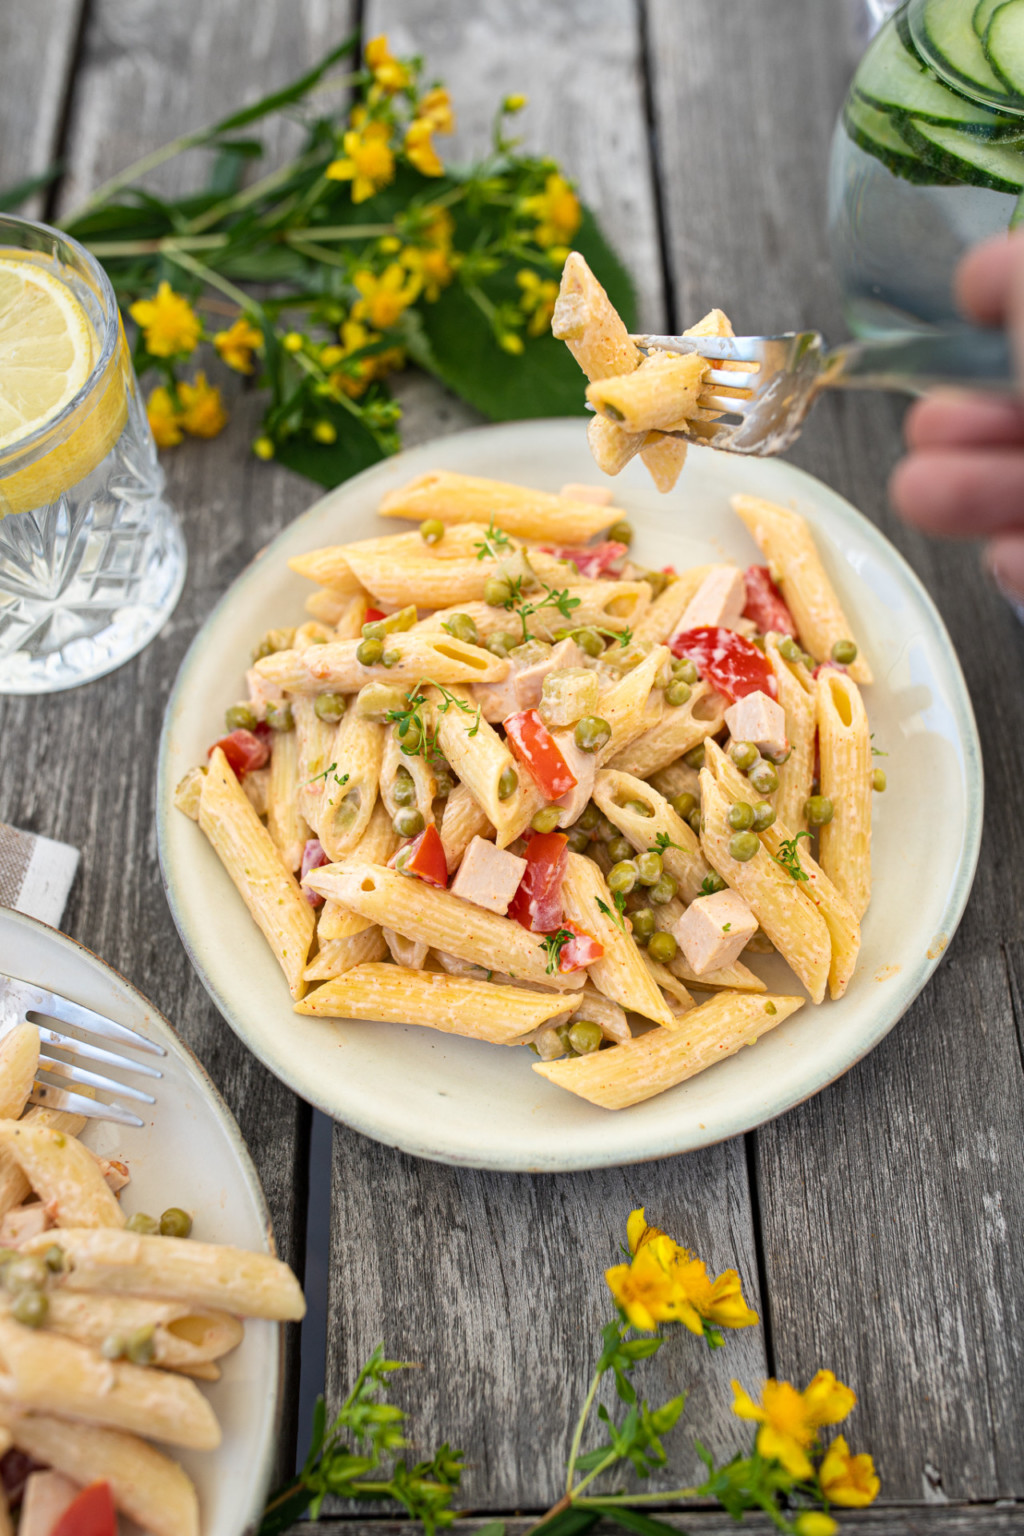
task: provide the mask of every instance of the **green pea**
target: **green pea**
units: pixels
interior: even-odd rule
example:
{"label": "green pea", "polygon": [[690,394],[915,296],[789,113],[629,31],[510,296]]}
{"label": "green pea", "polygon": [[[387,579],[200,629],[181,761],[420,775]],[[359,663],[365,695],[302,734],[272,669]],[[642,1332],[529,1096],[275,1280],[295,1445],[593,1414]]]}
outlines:
{"label": "green pea", "polygon": [[113,1333],[106,1336],[100,1345],[100,1352],[103,1358],[112,1361],[122,1359],[125,1353],[126,1341],[123,1335]]}
{"label": "green pea", "polygon": [[400,651],[393,649],[385,649],[381,657],[381,665],[386,668],[390,669],[399,664],[402,660],[402,656]]}
{"label": "green pea", "polygon": [[134,1365],[145,1366],[151,1364],[156,1357],[155,1332],[153,1326],[142,1326],[127,1335],[124,1346],[124,1354]]}
{"label": "green pea", "polygon": [[778,649],[781,656],[786,660],[793,663],[799,662],[802,658],[803,653],[794,639],[790,637],[786,637],[779,645]]}
{"label": "green pea", "polygon": [[671,798],[670,803],[678,816],[685,821],[698,806],[697,798],[691,792],[683,792]]}
{"label": "green pea", "polygon": [[519,637],[508,631],[497,631],[485,641],[485,647],[492,653],[503,659],[507,657],[509,653],[519,642]]}
{"label": "green pea", "polygon": [[752,767],[748,774],[750,782],[760,795],[766,795],[774,793],[778,789],[779,781],[777,772],[773,765],[765,760],[761,760]]}
{"label": "green pea", "polygon": [[815,659],[809,652],[803,651],[800,658],[804,666],[810,671],[814,671],[817,664]]}
{"label": "green pea", "polygon": [[623,836],[619,835],[610,840],[607,846],[608,855],[614,863],[630,859],[633,854],[633,847],[629,840]]}
{"label": "green pea", "polygon": [[130,1217],[126,1225],[128,1231],[144,1235],[155,1235],[159,1233],[159,1223],[155,1218],[145,1213],[139,1212]]}
{"label": "green pea", "polygon": [[703,767],[705,759],[705,744],[702,742],[696,745],[683,755],[683,761],[689,766],[697,770]]}
{"label": "green pea", "polygon": [[191,1216],[181,1208],[172,1207],[165,1210],[161,1215],[159,1221],[159,1233],[164,1236],[184,1239],[190,1236],[193,1224]]}
{"label": "green pea", "polygon": [[275,731],[286,733],[294,729],[294,719],[291,704],[285,701],[279,704],[268,702],[265,711],[266,723]]}
{"label": "green pea", "polygon": [[416,788],[414,780],[408,770],[399,764],[392,787],[392,798],[398,806],[403,807],[413,804],[416,799]]}
{"label": "green pea", "polygon": [[665,695],[666,700],[669,705],[677,707],[688,702],[692,694],[692,687],[684,681],[680,679],[674,681],[667,687]]}
{"label": "green pea", "polygon": [[757,747],[750,741],[732,741],[729,750],[729,754],[735,766],[742,772],[747,773],[758,760],[759,754]]}
{"label": "green pea", "polygon": [[429,545],[434,545],[440,542],[445,534],[445,524],[440,520],[435,518],[424,520],[420,525],[419,529],[420,535],[424,542]]}
{"label": "green pea", "polygon": [[347,794],[335,813],[336,824],[339,831],[344,831],[350,828],[356,820],[359,812],[361,801],[361,791],[357,785]]}
{"label": "green pea", "polygon": [[887,786],[887,777],[885,771],[880,768],[875,768],[872,774],[872,786],[875,792],[884,792]]}
{"label": "green pea", "polygon": [[622,860],[614,865],[608,874],[607,879],[608,889],[617,894],[625,894],[631,891],[637,882],[638,872],[636,863],[631,860]]}
{"label": "green pea", "polygon": [[49,1270],[53,1273],[62,1273],[65,1268],[65,1255],[63,1249],[55,1244],[49,1247],[43,1256],[44,1262]]}
{"label": "green pea", "polygon": [[701,829],[701,812],[698,806],[686,819],[692,831],[699,836]]}
{"label": "green pea", "polygon": [[318,719],[329,724],[336,724],[344,715],[347,705],[346,697],[339,693],[328,692],[317,696],[314,702],[314,712]]}
{"label": "green pea", "polygon": [[596,629],[585,627],[575,633],[574,637],[579,648],[587,655],[593,658],[602,655],[605,648],[603,639]]}
{"label": "green pea", "polygon": [[773,825],[776,819],[776,811],[768,801],[760,801],[753,806],[753,824],[754,830],[761,832]]}
{"label": "green pea", "polygon": [[258,723],[256,713],[248,703],[238,703],[228,708],[225,717],[226,728],[230,732],[241,729],[250,731],[254,731]]}
{"label": "green pea", "polygon": [[[390,711],[401,711],[407,707],[406,694],[401,688],[380,682],[367,685],[361,690],[356,701],[356,714],[362,718],[381,718]],[[416,731],[418,744],[418,730],[413,722],[409,722],[411,729]],[[401,743],[404,751],[406,738],[401,738]]]}
{"label": "green pea", "polygon": [[664,905],[673,899],[677,892],[678,883],[669,873],[664,873],[656,884],[648,889],[648,899],[654,905]]}
{"label": "green pea", "polygon": [[587,832],[595,831],[601,819],[601,814],[597,806],[593,802],[589,802],[575,824]]}
{"label": "green pea", "polygon": [[494,607],[503,607],[510,601],[512,594],[511,584],[505,579],[492,576],[487,579],[484,590],[484,600],[487,605]]}
{"label": "green pea", "polygon": [[855,661],[858,653],[858,649],[855,643],[847,638],[836,640],[831,649],[831,659],[840,665],[849,665]]}
{"label": "green pea", "polygon": [[648,953],[651,959],[662,964],[667,964],[675,958],[677,951],[677,943],[673,935],[665,931],[659,930],[651,938],[647,947]]}
{"label": "green pea", "polygon": [[563,1046],[566,1055],[574,1058],[577,1054],[571,1043],[570,1036],[570,1026],[564,1024],[556,1027],[556,1034]]}
{"label": "green pea", "polygon": [[357,648],[356,655],[357,660],[363,665],[369,666],[379,663],[384,651],[384,645],[382,639],[371,637],[363,639]]}
{"label": "green pea", "polygon": [[632,543],[634,531],[631,524],[626,520],[619,520],[609,528],[606,537],[610,540],[626,544],[628,546]]}
{"label": "green pea", "polygon": [[570,829],[567,834],[568,848],[575,853],[584,853],[589,849],[590,843],[589,835],[577,825]]}
{"label": "green pea", "polygon": [[648,571],[643,573],[641,577],[651,588],[652,598],[658,597],[667,588],[670,579],[668,573],[661,571]]}
{"label": "green pea", "polygon": [[449,619],[442,624],[442,628],[455,638],[469,644],[478,645],[479,637],[476,623],[470,615],[463,613],[456,613],[451,615]]}
{"label": "green pea", "polygon": [[7,1289],[15,1293],[31,1290],[42,1290],[46,1285],[50,1272],[44,1260],[34,1256],[22,1256],[9,1261],[4,1268],[4,1283]]}
{"label": "green pea", "polygon": [[635,860],[639,882],[643,885],[648,886],[654,886],[663,875],[663,866],[661,856],[655,852],[645,851],[637,856]]}
{"label": "green pea", "polygon": [[804,816],[810,826],[822,826],[831,821],[834,813],[833,803],[827,796],[815,795],[808,799],[804,807]]}
{"label": "green pea", "polygon": [[424,829],[425,823],[422,813],[414,806],[400,808],[396,813],[393,820],[394,831],[401,837],[406,838],[418,836]]}
{"label": "green pea", "polygon": [[582,751],[589,753],[596,752],[605,746],[611,738],[611,728],[608,722],[596,716],[585,716],[576,723],[574,730],[574,740],[577,747]]}
{"label": "green pea", "polygon": [[33,1328],[39,1328],[44,1325],[49,1311],[49,1299],[41,1290],[24,1290],[14,1298],[11,1310],[14,1319],[21,1324]]}
{"label": "green pea", "polygon": [[645,818],[651,818],[654,813],[651,807],[646,803],[638,799],[634,799],[625,802],[623,809],[630,811]]}
{"label": "green pea", "polygon": [[362,639],[373,640],[383,640],[388,631],[383,620],[366,622],[362,627],[361,632]]}
{"label": "green pea", "polygon": [[655,918],[652,909],[648,906],[643,906],[633,911],[631,915],[632,935],[635,941],[642,945],[646,944],[655,930]]}
{"label": "green pea", "polygon": [[400,751],[407,756],[415,756],[420,754],[422,740],[422,734],[416,722],[407,722],[404,731],[400,731],[399,738]]}
{"label": "green pea", "polygon": [[560,808],[554,805],[544,807],[534,814],[530,824],[533,830],[542,834],[548,834],[555,831],[559,824],[562,812]]}
{"label": "green pea", "polygon": [[691,685],[695,684],[698,680],[698,674],[697,669],[693,661],[687,657],[678,661],[673,668],[673,673],[676,679]]}
{"label": "green pea", "polygon": [[519,780],[517,771],[512,766],[508,766],[503,769],[498,782],[498,796],[501,801],[507,800],[517,789]]}
{"label": "green pea", "polygon": [[726,882],[716,871],[712,871],[704,880],[701,894],[716,894],[726,888]]}
{"label": "green pea", "polygon": [[754,822],[754,811],[750,804],[741,801],[731,805],[727,813],[727,819],[729,826],[738,831],[744,831],[750,828]]}
{"label": "green pea", "polygon": [[736,833],[730,838],[728,849],[731,857],[740,862],[747,862],[754,858],[760,847],[760,843],[756,834],[750,831],[741,831]]}
{"label": "green pea", "polygon": [[435,795],[439,798],[447,798],[452,792],[454,788],[454,780],[449,770],[447,763],[435,761],[432,766],[435,779]]}
{"label": "green pea", "polygon": [[577,1055],[583,1055],[590,1054],[599,1049],[604,1038],[603,1033],[599,1025],[591,1021],[583,1019],[577,1019],[569,1026],[569,1041]]}

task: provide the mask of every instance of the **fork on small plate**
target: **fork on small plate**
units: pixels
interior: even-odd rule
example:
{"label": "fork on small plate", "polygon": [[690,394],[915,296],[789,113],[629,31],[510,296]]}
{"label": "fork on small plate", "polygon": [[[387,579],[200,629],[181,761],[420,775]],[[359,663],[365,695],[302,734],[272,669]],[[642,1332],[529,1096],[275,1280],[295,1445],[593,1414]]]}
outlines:
{"label": "fork on small plate", "polygon": [[854,342],[829,350],[821,334],[813,331],[758,337],[689,337],[638,335],[631,338],[642,352],[696,353],[713,364],[697,402],[705,418],[687,420],[686,430],[668,433],[729,452],[765,456],[777,454],[794,442],[817,395],[825,388],[883,389],[917,393],[941,385],[1002,392],[1015,387],[1010,342],[1005,332],[965,329],[943,333],[913,332]]}
{"label": "fork on small plate", "polygon": [[[124,1126],[141,1127],[145,1122],[119,1099],[150,1106],[156,1102],[152,1094],[119,1079],[125,1073],[151,1080],[160,1079],[164,1074],[156,1067],[110,1048],[114,1045],[161,1058],[166,1055],[165,1049],[127,1026],[45,988],[0,974],[0,1039],[23,1020],[35,1025],[40,1035],[40,1061],[30,1098],[32,1104],[95,1119],[104,1119]],[[77,1093],[76,1086],[90,1091]]]}

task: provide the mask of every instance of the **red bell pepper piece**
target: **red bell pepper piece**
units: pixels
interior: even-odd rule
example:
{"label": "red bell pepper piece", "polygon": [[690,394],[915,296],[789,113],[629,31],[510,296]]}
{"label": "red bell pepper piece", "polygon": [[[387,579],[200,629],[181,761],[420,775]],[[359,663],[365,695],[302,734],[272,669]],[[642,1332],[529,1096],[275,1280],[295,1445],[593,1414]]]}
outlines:
{"label": "red bell pepper piece", "polygon": [[567,837],[561,833],[536,834],[531,836],[526,849],[527,867],[506,914],[529,930],[544,933],[554,932],[563,925],[561,889],[568,862]]}
{"label": "red bell pepper piece", "polygon": [[778,693],[778,687],[770,665],[761,651],[737,632],[717,626],[700,626],[677,635],[669,646],[676,657],[688,656],[695,664],[702,678],[712,683],[716,690],[734,702],[756,691],[764,692],[774,699]]}
{"label": "red bell pepper piece", "polygon": [[584,968],[604,956],[604,946],[595,938],[569,921],[563,921],[561,927],[571,933],[573,937],[563,945],[560,951],[558,968],[561,973],[567,973]]}
{"label": "red bell pepper piece", "polygon": [[548,800],[556,800],[576,786],[577,780],[567,764],[557,744],[536,710],[528,710],[509,715],[503,723],[508,743],[517,759],[529,773]]}
{"label": "red bell pepper piece", "polygon": [[772,579],[768,568],[754,565],[745,571],[746,601],[742,616],[753,621],[763,635],[773,631],[796,638],[797,629],[791,613],[777,585]]}
{"label": "red bell pepper piece", "polygon": [[117,1536],[117,1514],[109,1483],[99,1480],[85,1487],[60,1517],[53,1528],[50,1536]]}
{"label": "red bell pepper piece", "polygon": [[386,616],[383,610],[368,606],[365,613],[365,622],[377,622],[383,620]]}
{"label": "red bell pepper piece", "polygon": [[619,541],[609,540],[588,548],[572,547],[555,547],[541,546],[543,552],[560,559],[574,562],[581,576],[587,579],[616,578],[619,574],[618,569],[611,569],[627,554],[627,546]]}
{"label": "red bell pepper piece", "polygon": [[405,873],[416,876],[427,883],[443,889],[447,887],[448,876],[446,856],[440,836],[435,825],[431,822],[416,838],[396,855],[396,865]]}
{"label": "red bell pepper piece", "polygon": [[240,780],[249,772],[264,766],[270,758],[270,748],[266,741],[246,729],[239,729],[215,742],[208,752],[208,757],[212,756],[213,751],[218,747],[223,751],[232,770]]}

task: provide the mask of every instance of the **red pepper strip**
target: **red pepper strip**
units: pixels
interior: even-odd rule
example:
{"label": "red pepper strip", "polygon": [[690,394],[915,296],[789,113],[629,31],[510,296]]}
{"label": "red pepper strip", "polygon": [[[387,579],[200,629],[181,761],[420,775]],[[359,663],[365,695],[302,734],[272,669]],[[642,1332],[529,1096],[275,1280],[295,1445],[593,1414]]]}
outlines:
{"label": "red pepper strip", "polygon": [[779,588],[773,580],[767,567],[751,566],[745,571],[746,601],[742,616],[753,621],[763,635],[773,631],[796,638],[797,634],[796,624]]}
{"label": "red pepper strip", "polygon": [[541,546],[543,552],[562,560],[573,561],[581,576],[587,579],[598,579],[602,577],[617,578],[620,572],[611,568],[627,554],[627,547],[624,543],[608,540],[591,547],[553,547]]}
{"label": "red pepper strip", "polygon": [[440,836],[435,825],[431,823],[408,847],[408,857],[402,859],[400,867],[404,873],[416,876],[427,883],[443,889],[447,887],[448,874],[446,856]]}
{"label": "red pepper strip", "polygon": [[561,833],[537,834],[530,837],[525,853],[527,867],[506,914],[529,930],[544,933],[554,932],[563,925],[561,889],[568,862],[567,837]]}
{"label": "red pepper strip", "polygon": [[60,1517],[51,1531],[50,1536],[117,1536],[117,1515],[109,1483],[99,1480],[85,1487]]}
{"label": "red pepper strip", "polygon": [[270,755],[270,748],[266,741],[246,729],[239,729],[220,739],[208,751],[208,758],[218,746],[223,752],[232,770],[240,780],[249,772],[262,767],[267,763]]}
{"label": "red pepper strip", "polygon": [[678,657],[687,656],[694,662],[701,676],[732,702],[758,691],[764,692],[774,699],[778,697],[778,686],[770,665],[761,651],[737,632],[718,626],[700,626],[678,634],[671,642],[671,651]]}
{"label": "red pepper strip", "polygon": [[367,607],[365,614],[365,622],[377,622],[383,620],[386,616],[383,611],[372,607]]}
{"label": "red pepper strip", "polygon": [[577,780],[567,764],[557,744],[536,710],[529,710],[509,715],[503,723],[509,745],[519,762],[524,766],[548,800],[556,800],[576,786]]}
{"label": "red pepper strip", "polygon": [[560,951],[558,968],[560,972],[567,973],[584,968],[604,956],[604,946],[590,934],[578,928],[571,922],[563,921],[561,927],[571,932],[574,937],[563,945]]}

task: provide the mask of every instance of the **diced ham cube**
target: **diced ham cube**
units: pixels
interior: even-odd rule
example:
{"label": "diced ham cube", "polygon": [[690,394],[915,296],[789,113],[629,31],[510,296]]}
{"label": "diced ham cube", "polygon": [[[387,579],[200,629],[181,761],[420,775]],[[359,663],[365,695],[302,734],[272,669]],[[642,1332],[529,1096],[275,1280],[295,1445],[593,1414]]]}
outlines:
{"label": "diced ham cube", "polygon": [[730,888],[693,901],[676,923],[672,932],[689,965],[698,977],[729,966],[734,963],[758,927],[757,920],[746,902]]}
{"label": "diced ham cube", "polygon": [[504,850],[500,850],[491,842],[477,835],[469,844],[450,889],[452,894],[494,913],[504,916],[526,871],[528,861]]}
{"label": "diced ham cube", "polygon": [[540,702],[544,680],[552,671],[583,667],[586,657],[571,637],[559,642],[549,651],[524,668],[516,671],[515,686],[518,710],[535,709]]}
{"label": "diced ham cube", "polygon": [[586,658],[573,639],[567,639],[550,648],[541,642],[531,642],[509,655],[509,671],[502,681],[490,684],[476,684],[473,690],[484,717],[491,723],[500,723],[511,714],[536,707],[540,702],[544,679],[552,670],[581,667]]}
{"label": "diced ham cube", "polygon": [[602,506],[610,505],[613,499],[613,492],[611,488],[584,483],[567,483],[561,488],[560,495],[571,500],[587,502],[595,505]]}
{"label": "diced ham cube", "polygon": [[48,1209],[42,1202],[37,1201],[27,1205],[18,1206],[7,1212],[0,1224],[0,1248],[16,1248],[29,1239],[35,1237],[48,1230],[54,1225]]}
{"label": "diced ham cube", "polygon": [[51,1471],[37,1471],[31,1473],[26,1482],[18,1530],[20,1536],[50,1536],[59,1519],[76,1499],[81,1490],[80,1486],[57,1472]]}
{"label": "diced ham cube", "polygon": [[573,730],[564,730],[553,733],[555,742],[570,771],[577,780],[576,785],[555,802],[563,811],[559,825],[565,827],[571,826],[583,812],[592,797],[597,772],[597,754],[593,752],[584,752],[576,744]]}
{"label": "diced ham cube", "polygon": [[773,759],[782,759],[787,749],[785,713],[781,705],[759,690],[744,696],[725,711],[724,719],[733,740],[753,743],[764,756]]}
{"label": "diced ham cube", "polygon": [[283,689],[276,683],[263,677],[254,667],[246,672],[246,681],[249,697],[249,702],[259,721],[265,720],[267,703],[280,704],[286,699]]}
{"label": "diced ham cube", "polygon": [[672,636],[700,626],[708,626],[737,629],[746,603],[746,585],[743,571],[734,566],[723,565],[712,568],[691,599],[675,628]]}

